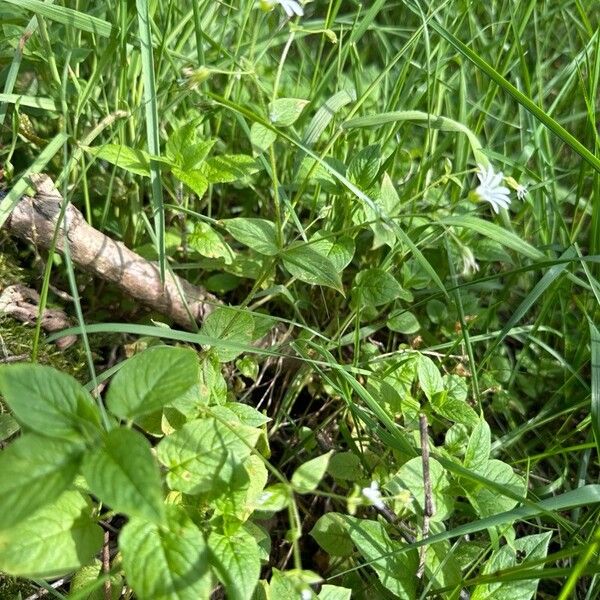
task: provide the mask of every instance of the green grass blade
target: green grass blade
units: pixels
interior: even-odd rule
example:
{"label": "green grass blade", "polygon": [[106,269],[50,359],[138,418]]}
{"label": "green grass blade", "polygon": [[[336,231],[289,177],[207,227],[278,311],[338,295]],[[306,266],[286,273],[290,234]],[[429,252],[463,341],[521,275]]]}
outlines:
{"label": "green grass blade", "polygon": [[0,229],[12,211],[23,195],[30,186],[28,179],[29,175],[43,171],[46,165],[58,152],[69,136],[64,133],[58,133],[50,142],[21,176],[16,182],[3,200],[0,205]]}
{"label": "green grass blade", "polygon": [[55,102],[51,98],[23,95],[18,94],[0,93],[0,103],[7,104],[15,104],[17,103],[21,106],[32,107],[52,112],[56,112],[59,110],[56,106]]}
{"label": "green grass blade", "polygon": [[12,4],[32,11],[39,15],[68,26],[105,37],[109,37],[113,31],[113,25],[109,22],[73,9],[68,8],[61,6],[55,6],[40,0],[2,0],[6,3]]}
{"label": "green grass blade", "polygon": [[600,174],[600,159],[587,148],[577,139],[529,98],[514,86],[488,63],[435,20],[430,20],[430,26],[434,30],[451,44],[464,56],[474,64],[491,79],[515,99],[521,105],[580,156]]}
{"label": "green grass blade", "polygon": [[594,434],[599,456],[600,456],[600,333],[594,323],[590,320],[589,324],[590,332],[591,356],[591,411],[592,427]]}

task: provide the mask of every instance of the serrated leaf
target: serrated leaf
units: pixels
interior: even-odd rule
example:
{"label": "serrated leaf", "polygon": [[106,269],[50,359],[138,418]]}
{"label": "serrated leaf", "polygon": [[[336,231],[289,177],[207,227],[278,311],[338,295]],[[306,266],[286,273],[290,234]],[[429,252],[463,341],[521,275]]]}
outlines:
{"label": "serrated leaf", "polygon": [[157,456],[160,462],[168,468],[167,483],[170,488],[188,494],[208,493],[227,484],[232,473],[233,466],[242,462],[248,455],[261,434],[260,430],[237,423],[231,424],[232,430],[212,417],[189,422],[179,430],[163,439],[157,447]]}
{"label": "serrated leaf", "polygon": [[32,578],[42,577],[46,578],[57,577],[73,571],[90,561],[101,548],[103,537],[102,530],[91,517],[91,507],[81,494],[75,491],[66,491],[56,501],[41,508],[27,519],[9,529],[0,532],[0,570],[11,575]]}
{"label": "serrated leaf", "polygon": [[446,392],[434,395],[431,400],[431,407],[435,413],[445,418],[454,422],[461,423],[469,427],[475,427],[479,422],[479,417],[473,408],[466,403],[466,401],[457,399],[449,396]]}
{"label": "serrated leaf", "polygon": [[41,507],[54,501],[68,488],[77,474],[84,448],[82,443],[50,438],[31,433],[22,436],[0,453],[0,530],[12,527],[32,514]]}
{"label": "serrated leaf", "polygon": [[210,560],[219,578],[225,586],[227,597],[233,600],[250,600],[260,576],[260,554],[258,545],[254,537],[241,527],[231,536],[219,534],[215,532],[211,533],[208,539],[208,545],[211,556]]}
{"label": "serrated leaf", "polygon": [[491,451],[491,434],[489,426],[484,420],[480,420],[474,428],[469,438],[463,463],[466,468],[476,471],[480,471],[485,468]]}
{"label": "serrated leaf", "polygon": [[276,227],[274,223],[265,219],[253,218],[240,218],[222,220],[221,222],[226,230],[239,242],[249,247],[253,250],[261,254],[269,256],[273,256],[277,254],[279,250],[277,242],[277,238]]}
{"label": "serrated leaf", "polygon": [[18,421],[30,429],[43,435],[68,439],[78,439],[82,437],[93,439],[101,432],[99,411],[92,397],[73,377],[44,365],[23,363],[0,366],[0,393]]}
{"label": "serrated leaf", "polygon": [[196,352],[190,349],[167,346],[157,346],[146,350],[129,359],[113,378],[106,397],[107,405],[111,412],[120,418],[131,419],[153,412],[187,397],[199,395],[199,365]]}
{"label": "serrated leaf", "polygon": [[108,433],[101,447],[88,452],[84,460],[82,471],[92,493],[114,510],[130,516],[135,516],[159,523],[164,520],[164,508],[159,470],[151,451],[150,443],[138,432],[123,428],[117,428]]}
{"label": "serrated leaf", "polygon": [[91,153],[98,159],[106,161],[133,174],[150,177],[150,155],[143,150],[135,149],[123,145],[113,144],[106,144],[98,147],[84,147],[84,149]]}
{"label": "serrated leaf", "polygon": [[269,103],[269,120],[275,125],[283,127],[292,125],[300,116],[305,107],[309,102],[308,100],[293,98],[279,98]]}
{"label": "serrated leaf", "polygon": [[402,295],[402,288],[396,279],[389,273],[379,268],[371,268],[360,271],[355,277],[353,293],[362,306],[369,307],[374,307],[389,303]]}
{"label": "serrated leaf", "polygon": [[247,349],[253,338],[254,328],[254,321],[252,315],[248,312],[228,307],[218,307],[206,317],[201,330],[201,334],[210,338],[216,354],[221,362],[228,362],[233,360]]}
{"label": "serrated leaf", "polygon": [[188,245],[193,249],[203,256],[210,258],[222,258],[225,264],[230,264],[234,261],[235,256],[232,250],[219,233],[206,222],[197,222],[194,227],[194,231],[188,236]]}
{"label": "serrated leaf", "polygon": [[214,156],[207,159],[201,164],[200,169],[204,177],[211,183],[224,183],[231,182],[246,178],[260,170],[254,158],[250,156],[241,154],[235,155],[226,155]]}
{"label": "serrated leaf", "polygon": [[208,181],[203,172],[197,169],[193,170],[185,170],[175,167],[172,170],[173,175],[192,190],[200,199],[204,194],[208,187]]}
{"label": "serrated leaf", "polygon": [[269,148],[275,141],[278,135],[272,130],[259,123],[253,123],[250,130],[250,139],[253,150],[256,154],[260,154]]}
{"label": "serrated leaf", "polygon": [[333,288],[343,293],[342,283],[338,272],[334,264],[328,257],[323,255],[309,245],[301,243],[297,243],[289,245],[282,253],[282,261],[287,270],[294,276],[301,280],[312,285],[321,285]]}
{"label": "serrated leaf", "polygon": [[296,492],[301,494],[310,492],[315,490],[326,473],[329,461],[334,451],[329,452],[308,461],[298,467],[292,475],[291,482]]}
{"label": "serrated leaf", "polygon": [[321,516],[317,521],[310,532],[310,534],[324,550],[332,556],[346,557],[351,555],[354,550],[354,545],[350,536],[343,516],[334,512],[330,512]]}
{"label": "serrated leaf", "polygon": [[176,506],[168,506],[167,511],[167,526],[165,527],[133,517],[125,526],[119,535],[119,545],[123,560],[123,566],[128,582],[140,600],[196,600],[209,597],[211,589],[211,581],[207,546],[202,533],[184,512]]}

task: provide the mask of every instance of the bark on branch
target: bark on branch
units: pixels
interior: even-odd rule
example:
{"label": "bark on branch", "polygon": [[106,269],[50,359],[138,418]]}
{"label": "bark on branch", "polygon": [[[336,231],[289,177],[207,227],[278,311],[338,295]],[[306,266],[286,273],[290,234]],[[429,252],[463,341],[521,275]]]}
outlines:
{"label": "bark on branch", "polygon": [[[193,329],[196,324],[200,323],[219,301],[204,289],[194,285],[175,275],[167,273],[163,284],[157,264],[147,260],[130,250],[122,243],[112,239],[90,226],[76,207],[69,205],[66,209],[64,222],[59,225],[56,248],[62,254],[67,243],[74,264],[98,277],[116,284],[126,296],[133,298],[154,310],[170,318],[182,327]],[[39,174],[30,177],[36,192],[34,197],[23,197],[14,209],[7,222],[9,231],[16,236],[30,241],[41,248],[48,249],[52,242],[64,200],[48,176]]]}

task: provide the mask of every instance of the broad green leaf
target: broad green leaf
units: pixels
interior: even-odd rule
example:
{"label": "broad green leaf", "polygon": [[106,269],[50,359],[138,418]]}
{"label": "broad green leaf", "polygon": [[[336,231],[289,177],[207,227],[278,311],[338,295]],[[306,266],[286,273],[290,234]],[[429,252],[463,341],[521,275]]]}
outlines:
{"label": "broad green leaf", "polygon": [[83,444],[59,439],[54,439],[34,434],[25,434],[0,453],[0,530],[10,528],[29,516],[41,507],[54,501],[70,486],[78,471],[84,448]]}
{"label": "broad green leaf", "polygon": [[300,116],[305,107],[309,102],[308,100],[293,98],[279,98],[269,103],[269,120],[275,125],[282,127],[291,126]]}
{"label": "broad green leaf", "polygon": [[228,362],[233,360],[248,348],[253,338],[254,328],[254,319],[249,312],[228,307],[218,307],[205,318],[201,331],[202,334],[212,339],[216,354],[221,362]]}
{"label": "broad green leaf", "polygon": [[187,241],[190,247],[203,256],[210,258],[221,258],[227,264],[231,264],[235,257],[233,251],[220,234],[207,223],[202,221],[195,224],[194,230],[189,236]]}
{"label": "broad green leaf", "polygon": [[473,429],[468,442],[463,463],[466,468],[476,471],[482,471],[487,464],[491,449],[491,434],[489,426],[484,420],[480,420],[478,424]]}
{"label": "broad green leaf", "polygon": [[128,582],[140,600],[197,600],[210,597],[211,581],[208,552],[203,534],[182,510],[175,506],[168,506],[167,511],[167,526],[162,526],[134,517],[125,526],[119,535],[119,545],[123,560],[123,566]]}
{"label": "broad green leaf", "polygon": [[326,584],[321,587],[321,590],[317,597],[321,600],[350,600],[351,598],[352,590],[347,588],[342,587],[333,585]]}
{"label": "broad green leaf", "polygon": [[[545,533],[532,535],[519,538],[503,546],[493,554],[484,567],[482,574],[489,574],[518,565],[525,570],[529,568],[527,563],[546,558],[550,540],[553,533],[549,531]],[[530,600],[535,596],[539,579],[528,579],[527,580],[503,583],[479,584],[474,589],[470,600]],[[532,567],[539,570],[542,577],[543,564],[539,564]]]}
{"label": "broad green leaf", "polygon": [[255,538],[241,527],[232,536],[222,535],[215,532],[211,533],[208,539],[208,545],[210,553],[210,560],[219,578],[225,586],[227,597],[233,600],[250,600],[260,576],[260,551]]}
{"label": "broad green leaf", "polygon": [[346,557],[351,555],[354,549],[354,545],[351,538],[343,516],[338,513],[332,512],[328,512],[320,517],[315,524],[310,532],[310,534],[324,550],[332,556]]}
{"label": "broad green leaf", "polygon": [[283,263],[286,269],[294,276],[303,281],[312,285],[321,285],[330,287],[343,293],[342,283],[338,272],[333,262],[326,256],[320,253],[309,245],[302,243],[295,243],[288,246],[281,254]]}
{"label": "broad green leaf", "polygon": [[202,354],[200,365],[200,375],[199,379],[200,399],[207,404],[224,404],[227,400],[227,383],[221,371],[221,366],[218,355],[215,350],[211,350]]}
{"label": "broad green leaf", "polygon": [[[513,508],[518,503],[514,499],[500,494],[495,490],[486,487],[480,483],[468,482],[462,477],[461,482],[465,488],[468,498],[480,517],[488,517]],[[526,492],[526,487],[524,481],[514,473],[512,468],[507,464],[501,461],[493,459],[488,461],[479,471],[483,476],[509,490],[514,494],[522,497]]]}
{"label": "broad green leaf", "polygon": [[253,250],[261,254],[269,256],[273,256],[277,254],[279,250],[277,242],[277,238],[276,227],[274,223],[265,219],[253,218],[240,218],[222,220],[221,223],[230,234],[239,242],[249,247]]}
{"label": "broad green leaf", "polygon": [[253,123],[250,130],[250,140],[254,153],[259,154],[266,150],[275,142],[277,135],[273,130],[259,123]]}
{"label": "broad green leaf", "polygon": [[[401,494],[407,489],[413,497],[413,508],[416,504],[418,514],[423,514],[425,492],[424,488],[422,458],[415,457],[404,464],[384,487],[393,495]],[[454,493],[445,471],[438,461],[432,458],[429,462],[430,477],[432,490],[432,497],[434,505],[434,514],[431,518],[432,521],[443,521],[448,518],[454,509]]]}
{"label": "broad green leaf", "polygon": [[258,428],[272,420],[272,419],[250,405],[237,402],[228,402],[223,406],[233,412],[240,420],[244,424],[249,426]]}
{"label": "broad green leaf", "polygon": [[320,582],[322,578],[312,571],[297,569],[290,569],[283,571],[273,568],[270,585],[270,596],[271,600],[295,600],[302,599],[304,595],[310,592],[312,598],[312,591],[309,586]]}
{"label": "broad green leaf", "polygon": [[140,353],[129,359],[113,378],[106,397],[107,406],[113,414],[124,419],[131,419],[151,413],[165,406],[171,405],[180,399],[199,396],[199,364],[196,352],[193,349],[167,346],[156,346]]}
{"label": "broad green leaf", "polygon": [[468,387],[465,378],[459,376],[455,374],[449,374],[443,376],[444,386],[449,397],[463,402],[467,400],[468,392]]}
{"label": "broad green leaf", "polygon": [[114,510],[130,516],[135,516],[155,522],[162,522],[164,515],[164,508],[159,470],[151,451],[150,443],[138,432],[123,428],[116,428],[107,434],[101,447],[88,451],[83,464],[83,474],[93,494]]}
{"label": "broad green leaf", "polygon": [[370,307],[375,307],[392,302],[397,298],[401,296],[403,291],[397,280],[389,273],[379,268],[371,268],[360,271],[355,277],[353,294],[355,294],[361,306]]}
{"label": "broad green leaf", "polygon": [[81,494],[75,491],[66,491],[56,501],[41,508],[27,519],[9,529],[0,531],[0,571],[11,575],[31,578],[42,577],[46,578],[57,577],[73,571],[90,562],[93,557],[101,548],[103,537],[102,530],[91,517],[91,507]]}
{"label": "broad green leaf", "polygon": [[415,600],[417,580],[415,575],[418,564],[417,552],[413,550],[402,554],[395,553],[404,545],[400,542],[391,540],[382,523],[364,519],[359,519],[345,515],[343,517],[353,542],[359,552],[375,571],[380,581],[385,587],[402,600]]}
{"label": "broad green leaf", "polygon": [[439,324],[444,322],[448,317],[448,309],[446,304],[436,299],[432,299],[427,302],[426,308],[427,314],[430,320],[435,324]]}
{"label": "broad green leaf", "polygon": [[329,461],[334,451],[331,451],[308,461],[298,467],[292,475],[291,482],[296,492],[301,494],[310,492],[315,490],[326,473]]}
{"label": "broad green leaf", "polygon": [[184,125],[173,132],[169,138],[166,145],[166,154],[170,161],[185,171],[193,170],[207,157],[216,141],[215,139],[211,139],[197,142],[197,133],[199,125],[198,119]]}
{"label": "broad green leaf", "polygon": [[259,169],[254,158],[247,155],[239,154],[237,155],[226,155],[214,156],[207,159],[201,164],[200,169],[202,173],[209,183],[222,183],[231,182],[243,179],[257,172]]}
{"label": "broad green leaf", "polygon": [[100,416],[96,405],[90,394],[72,377],[47,366],[25,363],[0,366],[0,392],[16,418],[21,424],[42,435],[72,439],[83,437],[94,439],[100,432]]}
{"label": "broad green leaf", "polygon": [[461,423],[469,427],[475,427],[479,422],[479,417],[473,408],[466,403],[466,401],[454,398],[445,393],[434,395],[431,400],[431,407],[435,413],[445,418],[454,422]]}
{"label": "broad green leaf", "polygon": [[425,355],[420,354],[417,364],[417,373],[420,387],[430,402],[436,394],[444,390],[443,380],[438,368],[431,358]]}
{"label": "broad green leaf", "polygon": [[[310,241],[310,245],[320,253],[330,259],[339,274],[346,268],[353,258],[355,250],[354,240],[348,236],[340,236],[332,237],[322,230],[313,236]],[[313,240],[319,240],[316,242]]]}
{"label": "broad green leaf", "polygon": [[413,334],[419,331],[421,327],[419,322],[413,313],[403,309],[399,309],[392,312],[389,316],[386,324],[389,330],[405,334]]}
{"label": "broad green leaf", "polygon": [[200,198],[202,198],[208,187],[209,182],[203,172],[197,169],[185,170],[175,167],[172,170],[173,175],[179,180],[186,185]]}
{"label": "broad green leaf", "polygon": [[330,459],[328,467],[328,473],[336,478],[351,481],[356,481],[363,477],[363,471],[360,459],[357,454],[350,452],[337,452]]}
{"label": "broad green leaf", "polygon": [[[69,598],[77,600],[107,600],[103,588],[104,582],[100,578],[102,574],[102,564],[100,560],[95,560],[92,564],[86,565],[81,568],[74,574],[69,587]],[[124,585],[122,575],[116,574],[111,577],[111,593],[110,600],[118,600],[122,595]]]}
{"label": "broad green leaf", "polygon": [[157,447],[157,455],[160,462],[168,468],[167,483],[170,488],[189,494],[195,494],[211,492],[220,487],[226,486],[232,474],[232,469],[235,464],[240,464],[248,455],[261,434],[260,430],[246,426],[240,423],[229,423],[230,428],[213,418],[204,418],[189,422],[179,430],[163,439]]}
{"label": "broad green leaf", "polygon": [[291,500],[289,487],[283,484],[275,484],[268,487],[262,492],[257,501],[257,510],[267,512],[276,512],[288,507]]}
{"label": "broad green leaf", "polygon": [[97,147],[85,147],[84,149],[94,155],[97,159],[106,161],[131,173],[143,176],[150,177],[150,156],[145,151],[131,148],[127,146],[115,144],[107,144]]}
{"label": "broad green leaf", "polygon": [[349,164],[347,176],[350,181],[363,189],[369,188],[373,183],[379,171],[381,158],[381,147],[377,144],[367,146],[358,152],[352,159]]}

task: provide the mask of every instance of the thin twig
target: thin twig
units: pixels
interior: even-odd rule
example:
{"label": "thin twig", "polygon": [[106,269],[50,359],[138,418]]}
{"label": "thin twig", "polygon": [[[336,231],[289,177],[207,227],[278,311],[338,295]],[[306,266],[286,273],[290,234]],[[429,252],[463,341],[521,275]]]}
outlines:
{"label": "thin twig", "polygon": [[[419,417],[421,450],[423,473],[424,495],[423,525],[422,536],[423,539],[427,537],[429,533],[430,518],[435,515],[435,508],[433,499],[430,472],[430,460],[427,416],[422,413]],[[420,557],[417,577],[422,578],[425,570],[426,546],[420,547]]]}
{"label": "thin twig", "polygon": [[107,529],[104,533],[104,541],[102,551],[102,565],[103,571],[107,576],[104,582],[103,591],[104,589],[104,600],[112,600],[112,589],[110,575],[110,533]]}

